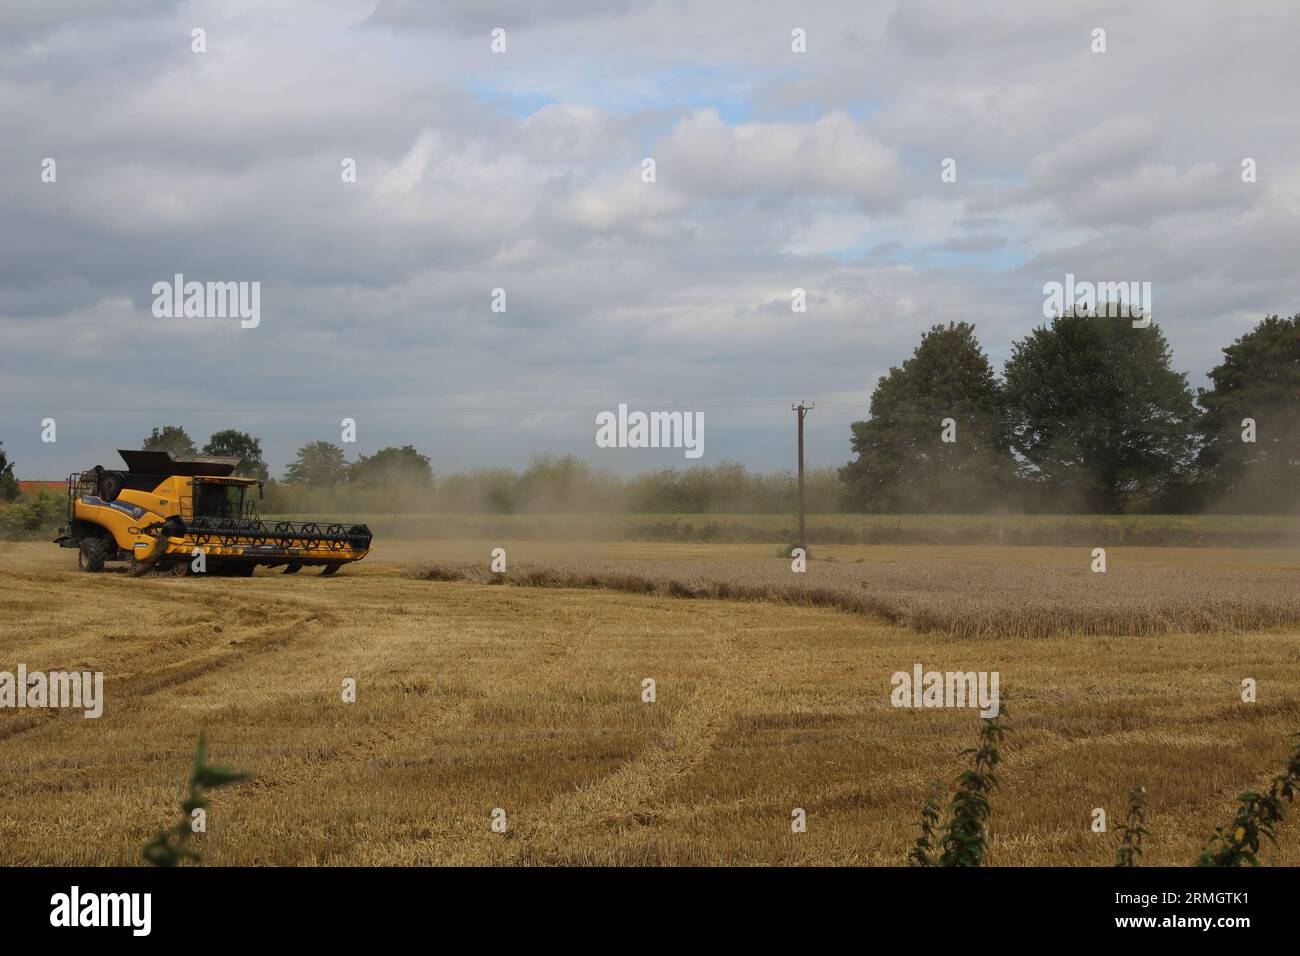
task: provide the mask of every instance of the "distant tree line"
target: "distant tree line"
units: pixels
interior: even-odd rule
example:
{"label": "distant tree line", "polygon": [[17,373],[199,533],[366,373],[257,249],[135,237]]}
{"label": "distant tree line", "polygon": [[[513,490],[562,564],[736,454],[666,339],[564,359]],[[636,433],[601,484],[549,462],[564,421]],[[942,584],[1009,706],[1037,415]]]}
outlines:
{"label": "distant tree line", "polygon": [[1300,317],[1269,316],[1224,350],[1224,360],[1209,373],[1211,387],[1192,392],[1185,374],[1170,369],[1170,348],[1158,325],[1136,328],[1128,315],[1114,317],[1069,311],[1015,343],[999,381],[968,322],[937,325],[924,333],[912,356],[880,379],[871,399],[870,419],[852,424],[851,446],[856,458],[840,470],[851,508],[864,511],[961,513],[999,511],[1078,512],[1098,513],[1227,511],[1273,513],[1300,511]]}
{"label": "distant tree line", "polygon": [[[391,470],[376,471],[377,463],[360,472],[355,465],[338,470],[342,452],[327,443],[318,443],[291,465],[283,483],[269,483],[264,511],[284,514],[355,510],[498,514],[560,513],[737,514],[791,513],[797,498],[795,475],[789,472],[759,475],[729,461],[713,467],[697,466],[685,470],[665,469],[627,477],[594,467],[572,456],[536,455],[525,469],[483,468],[440,476],[418,474],[394,461]],[[844,490],[835,468],[810,471],[807,480],[808,507],[823,513],[841,510]],[[300,461],[318,471],[295,467]]]}
{"label": "distant tree line", "polygon": [[[235,474],[266,481],[263,513],[294,514],[331,511],[435,511],[498,514],[576,512],[620,512],[664,514],[719,513],[769,514],[790,512],[797,500],[797,481],[792,471],[757,474],[734,462],[684,469],[664,469],[627,477],[593,467],[573,456],[536,455],[526,469],[486,468],[435,477],[430,458],[411,446],[387,447],[349,462],[342,447],[326,441],[314,441],[299,448],[280,481],[269,478],[259,438],[230,428],[213,434],[200,454],[243,458]],[[810,470],[805,483],[809,509],[823,514],[842,510],[845,490],[835,468]],[[166,450],[177,458],[195,458],[201,452],[182,425],[156,426],[141,445],[147,450]]]}
{"label": "distant tree line", "polygon": [[[1132,319],[1070,311],[1015,342],[1000,379],[966,321],[934,326],[924,333],[912,356],[880,378],[871,398],[869,418],[851,425],[852,460],[840,469],[811,469],[806,480],[809,512],[858,511],[896,513],[1079,512],[1088,513],[1233,511],[1251,513],[1300,512],[1300,317],[1269,316],[1223,350],[1223,361],[1209,372],[1210,387],[1192,391],[1185,375],[1170,368],[1170,348],[1158,325],[1134,329]],[[571,456],[539,455],[522,471],[488,468],[436,477],[430,459],[411,445],[386,447],[350,462],[340,446],[321,440],[301,446],[279,482],[270,478],[259,438],[233,428],[216,431],[200,449],[181,425],[155,427],[141,446],[183,458],[205,455],[241,458],[236,474],[266,481],[265,514],[347,511],[541,512],[724,513],[758,514],[789,513],[797,506],[797,483],[791,471],[759,475],[736,463],[653,471],[629,478],[594,468]],[[19,496],[12,465],[0,444],[0,501]]]}

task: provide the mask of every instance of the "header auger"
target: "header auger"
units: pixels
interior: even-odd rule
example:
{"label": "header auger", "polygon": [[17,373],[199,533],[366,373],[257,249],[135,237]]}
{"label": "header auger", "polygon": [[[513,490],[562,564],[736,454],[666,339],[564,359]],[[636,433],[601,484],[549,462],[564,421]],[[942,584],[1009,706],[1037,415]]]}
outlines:
{"label": "header auger", "polygon": [[246,491],[263,486],[260,480],[231,476],[241,459],[216,457],[177,461],[164,451],[118,451],[127,465],[125,472],[98,467],[68,476],[68,523],[54,542],[64,548],[78,548],[81,571],[100,572],[108,561],[126,561],[131,574],[158,573],[186,574],[200,553],[207,573],[250,576],[256,566],[283,567],[285,573],[295,573],[305,566],[320,566],[324,575],[334,574],[341,565],[367,556],[373,538],[367,525],[314,522],[265,521],[257,516],[255,502],[245,500]]}

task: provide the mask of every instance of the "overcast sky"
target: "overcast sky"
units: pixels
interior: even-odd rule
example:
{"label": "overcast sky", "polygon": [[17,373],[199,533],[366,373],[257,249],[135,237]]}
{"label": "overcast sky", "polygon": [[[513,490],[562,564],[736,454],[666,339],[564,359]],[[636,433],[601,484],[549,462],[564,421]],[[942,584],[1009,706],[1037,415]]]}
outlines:
{"label": "overcast sky", "polygon": [[[762,471],[794,465],[794,399],[819,400],[808,420],[810,465],[840,465],[878,376],[906,358],[929,325],[969,319],[999,372],[1013,342],[1041,323],[1046,281],[1151,281],[1154,314],[1194,386],[1228,343],[1267,314],[1300,312],[1300,126],[1297,122],[1299,3],[1279,2],[892,2],[600,3],[565,0],[301,0],[181,2],[5,0],[0,6],[0,437],[23,478],[57,478],[136,446],[154,424],[182,423],[198,441],[229,426],[259,434],[275,476],[306,441],[339,439],[341,417],[359,422],[349,456],[413,442],[444,472],[479,465],[523,466],[534,452],[570,453],[624,471],[689,463],[680,451],[610,451],[594,444],[598,410],[680,407],[705,413],[704,465],[730,458]],[[261,325],[244,330],[236,319],[155,318],[152,286],[178,273],[188,280],[261,282]],[[57,443],[41,443],[43,418],[57,421]],[[791,311],[793,288],[807,290],[807,313]],[[491,311],[492,289],[506,289],[506,312]],[[956,159],[957,182],[940,181],[946,157]],[[192,52],[193,29],[206,30],[206,53]],[[1244,158],[1256,161],[1257,182],[1242,183]],[[356,183],[342,182],[343,159],[356,160]],[[806,30],[806,53],[791,50],[794,29]],[[655,159],[656,182],[641,181],[644,158]],[[491,51],[493,29],[505,30],[506,52]],[[42,182],[43,159],[55,159],[56,181]],[[1105,29],[1106,53],[1093,53],[1095,28]]]}

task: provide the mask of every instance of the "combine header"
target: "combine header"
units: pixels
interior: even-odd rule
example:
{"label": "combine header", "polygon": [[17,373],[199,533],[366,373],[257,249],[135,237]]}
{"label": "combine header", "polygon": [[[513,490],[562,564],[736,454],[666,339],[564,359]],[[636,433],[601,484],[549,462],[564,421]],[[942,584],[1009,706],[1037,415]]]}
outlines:
{"label": "combine header", "polygon": [[255,486],[261,494],[262,481],[231,476],[240,458],[173,459],[166,451],[119,451],[128,470],[110,471],[101,467],[68,476],[68,524],[54,541],[62,547],[79,549],[79,567],[86,572],[101,572],[106,561],[126,561],[132,575],[153,571],[184,575],[200,551],[207,573],[250,576],[258,565],[284,568],[284,573],[295,573],[305,566],[320,566],[324,575],[334,574],[342,564],[362,559],[369,552],[372,536],[367,525],[260,520],[254,502],[245,500],[246,493]]}

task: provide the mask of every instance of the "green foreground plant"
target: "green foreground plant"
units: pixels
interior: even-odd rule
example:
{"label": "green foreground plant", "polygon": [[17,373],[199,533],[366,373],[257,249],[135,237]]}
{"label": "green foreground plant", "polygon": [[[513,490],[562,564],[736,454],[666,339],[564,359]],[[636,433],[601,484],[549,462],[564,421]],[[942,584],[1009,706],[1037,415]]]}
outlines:
{"label": "green foreground plant", "polygon": [[1276,826],[1285,819],[1285,804],[1294,802],[1296,793],[1300,786],[1300,733],[1293,735],[1295,743],[1289,756],[1280,762],[1284,770],[1274,778],[1266,792],[1247,791],[1239,794],[1236,815],[1228,827],[1218,827],[1196,862],[1198,866],[1217,867],[1236,867],[1244,863],[1253,866],[1260,865],[1257,857],[1263,838],[1277,846]]}
{"label": "green foreground plant", "polygon": [[[963,749],[959,755],[971,757],[971,765],[957,777],[957,786],[949,806],[950,820],[939,830],[941,788],[933,787],[921,812],[920,833],[907,857],[909,866],[980,867],[988,847],[988,823],[991,813],[990,794],[998,788],[996,769],[1002,761],[998,746],[1011,728],[1005,722],[1007,715],[1004,707],[996,716],[984,720],[977,747]],[[1282,768],[1264,792],[1248,791],[1239,794],[1236,814],[1228,827],[1218,827],[1196,862],[1197,866],[1214,867],[1259,866],[1258,852],[1265,839],[1277,846],[1276,827],[1285,820],[1287,804],[1293,804],[1300,789],[1300,733],[1296,733],[1291,752],[1280,762]],[[1138,785],[1130,791],[1128,813],[1116,830],[1122,839],[1115,856],[1115,867],[1136,867],[1143,852],[1143,839],[1150,834],[1146,826],[1146,788]]]}
{"label": "green foreground plant", "polygon": [[933,857],[935,832],[934,827],[938,820],[938,793],[933,791],[922,812],[921,833],[908,857],[911,866],[976,867],[982,864],[988,842],[988,821],[991,814],[989,795],[998,788],[996,768],[1002,762],[998,746],[1011,730],[1006,710],[1003,706],[995,716],[984,719],[980,730],[978,746],[963,749],[958,756],[971,757],[971,766],[961,772],[956,779],[956,788],[949,806],[950,819],[942,828],[938,849],[942,851],[937,860]]}
{"label": "green foreground plant", "polygon": [[942,788],[937,783],[932,786],[921,814],[920,834],[908,856],[909,866],[934,866],[931,854],[936,850],[936,832],[940,819],[939,807],[942,796]]}
{"label": "green foreground plant", "polygon": [[1129,797],[1129,810],[1124,822],[1116,828],[1121,835],[1121,844],[1116,853],[1115,867],[1135,867],[1142,853],[1142,838],[1150,833],[1145,827],[1145,814],[1146,788],[1139,785],[1131,789]]}
{"label": "green foreground plant", "polygon": [[201,731],[198,739],[189,786],[189,796],[181,803],[181,819],[175,826],[159,832],[145,847],[142,853],[145,859],[156,866],[173,867],[188,859],[194,862],[201,862],[201,854],[190,846],[189,841],[195,830],[195,810],[202,810],[205,816],[208,806],[207,791],[250,779],[252,775],[207,763],[206,733]]}

